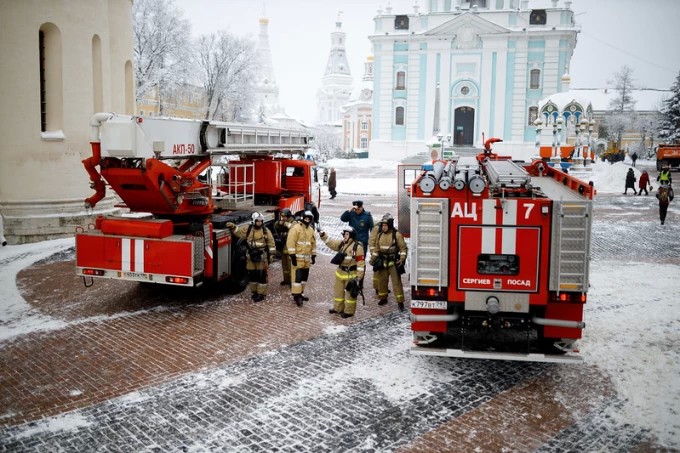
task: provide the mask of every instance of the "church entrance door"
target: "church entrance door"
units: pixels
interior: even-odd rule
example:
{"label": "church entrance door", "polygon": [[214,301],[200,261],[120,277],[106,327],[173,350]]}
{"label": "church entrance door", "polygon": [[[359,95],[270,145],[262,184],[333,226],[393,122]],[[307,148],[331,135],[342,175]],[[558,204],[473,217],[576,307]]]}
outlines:
{"label": "church entrance door", "polygon": [[471,146],[473,144],[474,130],[474,109],[471,107],[460,107],[455,109],[454,116],[454,145],[467,145]]}

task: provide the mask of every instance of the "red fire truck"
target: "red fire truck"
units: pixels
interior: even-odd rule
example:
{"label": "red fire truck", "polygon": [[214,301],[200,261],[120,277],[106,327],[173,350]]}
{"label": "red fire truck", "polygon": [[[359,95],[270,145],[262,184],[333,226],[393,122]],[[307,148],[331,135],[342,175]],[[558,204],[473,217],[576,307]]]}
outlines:
{"label": "red fire truck", "polygon": [[456,161],[437,161],[417,169],[412,166],[402,166],[400,173],[399,229],[410,237],[411,323],[414,339],[412,351],[417,354],[496,359],[573,362],[581,360],[576,344],[585,326],[583,314],[589,283],[589,257],[594,187],[540,160],[528,164],[515,162],[492,152],[489,144],[500,139],[488,139],[484,152],[476,156],[461,157]]}
{"label": "red fire truck", "polygon": [[85,208],[91,208],[105,196],[107,184],[123,202],[118,206],[130,212],[115,216],[98,216],[94,224],[76,231],[76,273],[90,286],[94,277],[183,286],[196,286],[213,281],[228,281],[238,290],[247,285],[245,244],[233,236],[225,226],[227,222],[247,224],[255,210],[263,215],[269,228],[281,209],[288,208],[294,213],[303,210],[312,200],[312,169],[314,162],[298,158],[309,146],[311,138],[306,132],[224,122],[152,118],[100,113],[92,118],[92,157],[84,160],[95,194],[85,200]]}

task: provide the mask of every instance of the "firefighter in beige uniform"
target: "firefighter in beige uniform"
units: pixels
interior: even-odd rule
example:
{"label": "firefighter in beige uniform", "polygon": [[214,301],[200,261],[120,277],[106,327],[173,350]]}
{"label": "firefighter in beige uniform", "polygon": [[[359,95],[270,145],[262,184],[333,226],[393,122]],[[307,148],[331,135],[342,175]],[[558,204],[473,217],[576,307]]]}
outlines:
{"label": "firefighter in beige uniform", "polygon": [[343,235],[342,239],[332,239],[324,232],[320,232],[320,237],[330,249],[339,252],[331,262],[338,265],[335,274],[334,297],[334,305],[328,312],[332,314],[339,313],[343,319],[352,317],[356,311],[357,296],[360,289],[360,282],[364,275],[365,267],[363,244],[356,240],[354,228],[347,226],[342,230]]}
{"label": "firefighter in beige uniform", "polygon": [[408,251],[404,238],[394,227],[394,218],[388,213],[383,216],[376,229],[375,234],[371,234],[369,245],[371,253],[370,264],[374,266],[374,277],[376,281],[379,301],[378,306],[387,304],[389,278],[391,278],[394,294],[400,311],[404,311],[404,293],[400,275],[403,271]]}
{"label": "firefighter in beige uniform", "polygon": [[271,232],[268,228],[264,227],[264,218],[262,214],[255,212],[252,216],[251,224],[246,228],[236,226],[233,222],[228,222],[226,225],[231,231],[234,236],[245,240],[246,246],[248,251],[246,269],[248,274],[253,301],[258,302],[264,300],[267,294],[267,278],[269,262],[276,251],[274,238]]}
{"label": "firefighter in beige uniform", "polygon": [[279,220],[274,224],[274,228],[280,239],[281,245],[277,244],[277,248],[281,254],[281,264],[283,276],[283,279],[280,283],[283,287],[284,285],[291,286],[291,265],[287,247],[287,238],[289,230],[294,224],[294,220],[290,209],[285,208],[281,210],[281,214]]}
{"label": "firefighter in beige uniform", "polygon": [[301,220],[297,221],[289,231],[286,245],[291,262],[291,291],[295,304],[300,307],[303,305],[303,301],[310,300],[303,294],[309,276],[309,272],[311,265],[315,264],[316,254],[316,242],[315,231],[312,225],[314,218],[312,211],[304,211],[303,215]]}

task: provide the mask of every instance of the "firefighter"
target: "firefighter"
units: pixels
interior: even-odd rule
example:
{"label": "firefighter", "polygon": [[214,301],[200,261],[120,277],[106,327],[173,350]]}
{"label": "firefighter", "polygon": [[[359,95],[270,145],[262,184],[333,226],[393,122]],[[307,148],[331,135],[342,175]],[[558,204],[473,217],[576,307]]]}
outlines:
{"label": "firefighter", "polygon": [[404,312],[404,294],[401,277],[404,272],[404,266],[408,252],[408,248],[402,235],[394,227],[394,218],[387,212],[380,221],[375,235],[371,235],[370,253],[371,252],[370,264],[373,265],[374,277],[376,281],[379,301],[378,306],[387,304],[389,278],[392,280],[392,286],[399,310]]}
{"label": "firefighter", "polygon": [[310,300],[303,294],[309,276],[309,272],[311,265],[315,264],[316,256],[316,242],[315,231],[312,225],[314,218],[314,214],[310,211],[304,211],[302,218],[293,225],[289,231],[286,246],[291,262],[291,291],[294,301],[298,307],[302,306],[304,301]]}
{"label": "firefighter", "polygon": [[333,308],[329,309],[330,314],[339,313],[342,318],[348,318],[354,316],[356,310],[357,296],[360,291],[360,282],[364,275],[365,270],[364,251],[362,244],[356,240],[354,228],[347,226],[342,229],[342,239],[332,239],[324,232],[320,232],[320,237],[330,249],[338,252],[330,262],[339,265],[335,272],[334,301]]}
{"label": "firefighter", "polygon": [[254,212],[251,218],[251,223],[246,230],[229,221],[226,225],[231,231],[234,236],[239,238],[244,239],[248,253],[246,269],[248,273],[253,302],[258,302],[264,300],[267,294],[267,281],[269,262],[276,251],[275,242],[272,234],[268,228],[264,227],[264,216],[258,212]]}
{"label": "firefighter", "polygon": [[294,224],[294,221],[292,213],[287,207],[281,210],[279,221],[275,222],[274,227],[279,239],[277,242],[277,249],[281,254],[281,262],[283,277],[283,279],[280,283],[281,286],[291,286],[291,265],[286,244],[288,233],[290,229]]}

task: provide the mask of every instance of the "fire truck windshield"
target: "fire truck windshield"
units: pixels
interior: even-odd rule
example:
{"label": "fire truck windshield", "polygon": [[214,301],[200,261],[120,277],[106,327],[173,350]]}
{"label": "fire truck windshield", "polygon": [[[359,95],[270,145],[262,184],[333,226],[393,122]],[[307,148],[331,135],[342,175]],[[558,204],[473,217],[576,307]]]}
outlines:
{"label": "fire truck windshield", "polygon": [[517,255],[503,254],[481,254],[478,256],[477,271],[480,274],[515,275],[519,274],[519,258]]}

